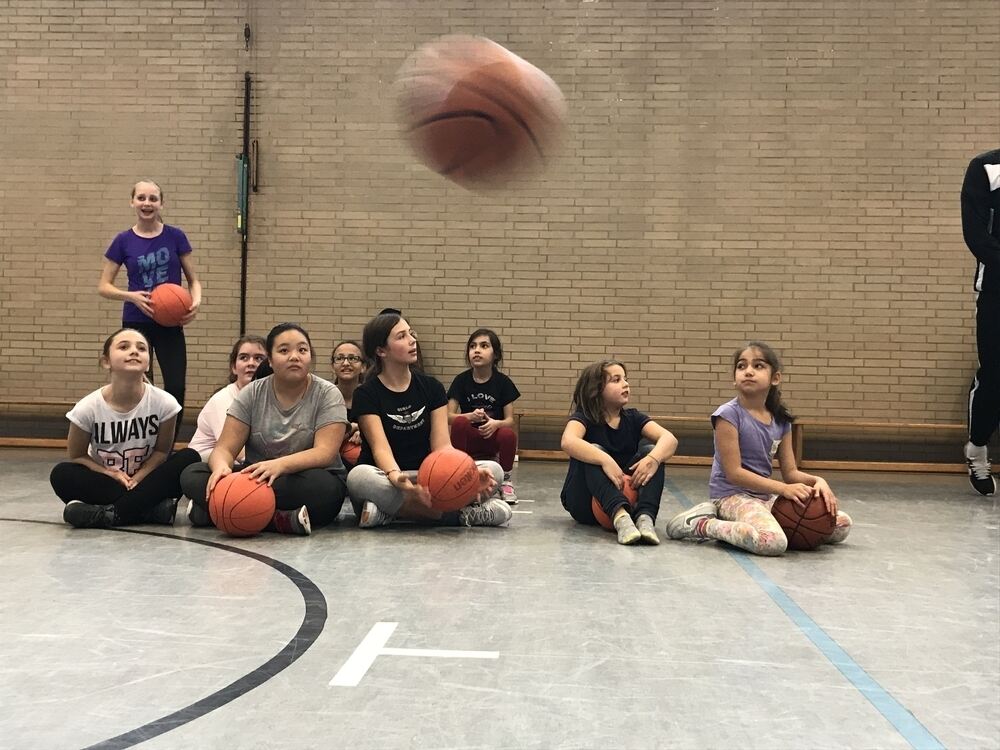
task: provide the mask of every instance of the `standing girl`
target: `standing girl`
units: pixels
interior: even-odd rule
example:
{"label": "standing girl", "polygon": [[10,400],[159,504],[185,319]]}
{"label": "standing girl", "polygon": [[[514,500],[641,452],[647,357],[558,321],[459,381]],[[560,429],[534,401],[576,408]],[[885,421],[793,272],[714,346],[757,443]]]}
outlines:
{"label": "standing girl", "polygon": [[[562,435],[561,447],[570,457],[570,464],[561,494],[562,504],[577,522],[592,525],[598,523],[593,513],[592,498],[596,498],[602,509],[612,521],[620,544],[659,544],[655,524],[664,482],[664,463],[674,454],[678,443],[673,435],[645,414],[627,406],[630,395],[625,366],[617,360],[605,360],[586,367],[579,376],[573,395],[573,411]],[[638,501],[633,509],[622,491],[627,474],[638,493]]]}
{"label": "standing girl", "polygon": [[184,492],[194,502],[189,515],[194,525],[208,525],[207,499],[218,481],[232,472],[237,455],[245,449],[247,466],[240,471],[261,483],[265,482],[274,489],[276,511],[269,529],[281,533],[308,535],[313,528],[327,524],[336,518],[344,502],[345,486],[338,452],[346,430],[347,420],[342,396],[335,386],[311,373],[312,345],[307,332],[295,323],[284,323],[272,328],[265,341],[273,375],[251,382],[238,393],[229,409],[220,438],[207,463],[197,463],[185,471],[181,479]]}
{"label": "standing girl", "polygon": [[252,381],[259,366],[267,360],[265,338],[248,334],[237,340],[231,350],[229,358],[229,384],[211,397],[200,412],[197,421],[197,429],[187,447],[198,451],[202,461],[206,461],[222,433],[228,410],[239,391]]}
{"label": "standing girl", "polygon": [[443,513],[432,508],[428,489],[415,483],[418,468],[430,452],[450,447],[447,419],[447,399],[443,386],[435,379],[410,368],[417,362],[416,336],[405,319],[395,312],[377,315],[366,325],[363,334],[364,353],[373,364],[365,381],[354,393],[353,407],[362,433],[362,449],[358,464],[348,475],[348,490],[362,529],[385,525],[397,518],[454,526],[498,526],[506,524],[512,516],[509,506],[499,499],[489,497],[502,479],[501,466],[491,461],[480,461],[480,493],[477,500],[461,510]]}
{"label": "standing girl", "polygon": [[146,382],[144,375],[149,364],[149,345],[142,333],[126,327],[109,336],[104,343],[100,363],[110,374],[110,383],[82,398],[66,416],[71,423],[67,440],[69,461],[60,463],[51,471],[50,482],[57,496],[65,502],[64,521],[77,528],[105,528],[133,523],[173,523],[178,498],[181,493],[179,477],[183,469],[198,460],[198,453],[188,448],[170,456],[175,420],[181,407],[172,395]]}
{"label": "standing girl", "polygon": [[349,424],[347,437],[340,453],[349,472],[356,464],[361,444],[361,436],[357,422],[357,416],[353,408],[353,395],[362,380],[366,362],[360,345],[354,340],[345,340],[336,345],[331,356],[331,366],[334,376],[334,383],[342,393],[345,402]]}
{"label": "standing girl", "polygon": [[455,448],[465,451],[477,459],[498,459],[503,471],[501,498],[512,505],[517,503],[517,496],[511,481],[511,474],[517,447],[513,402],[521,396],[512,380],[497,369],[503,359],[502,345],[496,333],[492,329],[480,328],[471,334],[466,344],[465,359],[470,368],[455,377],[448,391],[448,417],[451,424],[451,441]]}
{"label": "standing girl", "polygon": [[[193,320],[201,303],[202,290],[190,257],[192,248],[185,234],[179,228],[164,224],[160,214],[163,203],[163,193],[155,182],[144,180],[133,185],[130,203],[138,220],[130,229],[118,234],[107,249],[98,288],[99,294],[108,299],[124,301],[123,324],[143,333],[158,361],[163,378],[163,388],[177,399],[182,408],[185,400],[186,348],[183,327]],[[182,271],[187,280],[192,302],[188,314],[178,327],[164,327],[152,320],[151,293],[153,288],[163,283],[180,284]],[[128,290],[123,292],[115,286],[115,280],[122,264],[127,268]],[[177,415],[176,425],[179,429],[183,413]]]}
{"label": "standing girl", "polygon": [[[779,386],[782,378],[780,361],[773,349],[763,342],[752,341],[733,355],[733,366],[737,396],[717,409],[712,415],[715,449],[709,485],[709,500],[679,514],[667,524],[667,535],[674,539],[692,538],[721,540],[756,554],[781,555],[787,548],[787,538],[769,509],[778,495],[785,496],[801,503],[815,496],[822,498],[829,512],[836,516],[836,527],[828,542],[842,542],[850,532],[851,519],[838,508],[837,498],[823,478],[800,471],[797,467],[791,443],[791,425],[794,417],[782,402]],[[778,457],[783,482],[771,479],[773,457]]]}

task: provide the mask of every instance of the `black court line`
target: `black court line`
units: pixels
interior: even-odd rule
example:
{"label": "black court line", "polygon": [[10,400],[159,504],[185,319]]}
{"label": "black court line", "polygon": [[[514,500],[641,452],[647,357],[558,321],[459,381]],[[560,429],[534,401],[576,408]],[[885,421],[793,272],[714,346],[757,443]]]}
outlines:
{"label": "black court line", "polygon": [[[301,572],[282,562],[263,555],[226,544],[164,533],[125,528],[115,528],[110,531],[151,536],[188,542],[232,552],[255,560],[271,567],[285,576],[295,584],[302,596],[305,604],[305,613],[297,632],[281,650],[265,663],[221,689],[179,710],[112,738],[89,746],[83,750],[110,750],[130,747],[168,732],[195,720],[249,692],[281,672],[303,655],[317,639],[324,628],[328,613],[325,597],[315,583]],[[65,526],[59,522],[6,518],[0,518],[0,521]]]}

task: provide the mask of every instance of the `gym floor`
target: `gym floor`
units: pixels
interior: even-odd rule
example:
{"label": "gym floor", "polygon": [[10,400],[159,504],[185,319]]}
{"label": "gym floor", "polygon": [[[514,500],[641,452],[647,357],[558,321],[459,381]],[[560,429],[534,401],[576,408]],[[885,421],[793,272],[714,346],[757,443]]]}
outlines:
{"label": "gym floor", "polygon": [[403,526],[361,531],[347,519],[305,538],[264,535],[240,541],[190,526],[181,512],[175,526],[93,531],[67,528],[46,479],[59,451],[0,450],[5,489],[0,504],[0,543],[5,555],[0,590],[0,736],[4,747],[293,748],[904,748],[1000,748],[1000,539],[996,499],[974,495],[961,475],[826,474],[855,525],[846,544],[775,558],[753,557],[719,544],[665,540],[664,522],[680,509],[705,499],[708,469],[670,467],[657,527],[664,539],[659,547],[622,547],[604,530],[575,526],[557,500],[566,464],[521,462],[514,476],[521,501],[509,529],[432,529]]}

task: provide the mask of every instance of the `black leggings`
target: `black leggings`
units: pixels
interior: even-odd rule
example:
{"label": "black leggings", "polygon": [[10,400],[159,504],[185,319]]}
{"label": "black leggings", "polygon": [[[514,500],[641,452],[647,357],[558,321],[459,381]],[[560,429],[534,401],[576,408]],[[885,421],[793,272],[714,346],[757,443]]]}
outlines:
{"label": "black leggings", "polygon": [[977,302],[977,347],[979,366],[970,388],[968,418],[969,438],[974,445],[983,446],[987,444],[1000,423],[1000,296],[980,293]]}
{"label": "black leggings", "polygon": [[[277,510],[294,510],[304,505],[308,508],[311,527],[317,528],[330,523],[339,514],[346,496],[346,483],[340,474],[324,469],[308,469],[300,472],[279,476],[272,485],[275,495],[275,505]],[[181,478],[181,485],[185,495],[207,512],[206,488],[212,472],[206,462],[198,462],[186,469]]]}
{"label": "black leggings", "polygon": [[159,365],[163,380],[162,388],[173,396],[183,408],[176,418],[174,439],[177,439],[182,421],[185,398],[186,370],[187,363],[185,338],[183,327],[164,327],[152,321],[134,323],[124,322],[123,326],[137,330],[147,338],[151,347],[150,358],[150,369],[147,375],[152,383],[152,359],[154,354]]}
{"label": "black leggings", "polygon": [[[596,498],[609,518],[613,518],[618,509],[624,506],[634,519],[643,514],[649,515],[655,524],[659,508],[665,477],[665,468],[662,463],[649,481],[639,489],[637,504],[632,509],[622,491],[618,490],[604,472],[601,466],[584,462],[571,458],[568,472],[561,494],[562,505],[577,522],[590,525],[598,524],[593,512],[591,499]],[[628,465],[633,464],[652,450],[653,444],[642,443]]]}
{"label": "black leggings", "polygon": [[158,503],[168,498],[178,498],[182,493],[179,479],[182,472],[186,467],[200,460],[199,454],[192,449],[185,449],[172,455],[163,463],[154,469],[132,490],[128,490],[116,480],[78,463],[63,462],[56,465],[50,473],[50,483],[57,496],[65,503],[76,500],[96,505],[114,505],[118,524],[141,523],[144,515]]}

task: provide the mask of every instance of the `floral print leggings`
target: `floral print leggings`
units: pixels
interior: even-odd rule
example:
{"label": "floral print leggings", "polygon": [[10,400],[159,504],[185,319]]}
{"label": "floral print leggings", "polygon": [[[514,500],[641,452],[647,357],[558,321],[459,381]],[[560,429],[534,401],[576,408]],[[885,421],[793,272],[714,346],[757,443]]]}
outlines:
{"label": "floral print leggings", "polygon": [[[787,547],[787,539],[779,524],[770,511],[775,499],[764,500],[747,494],[736,494],[713,501],[717,506],[718,517],[699,520],[696,532],[699,536],[720,540],[755,554],[774,556],[783,554]],[[849,535],[852,522],[847,514],[838,510],[835,529],[825,543],[840,543]]]}

